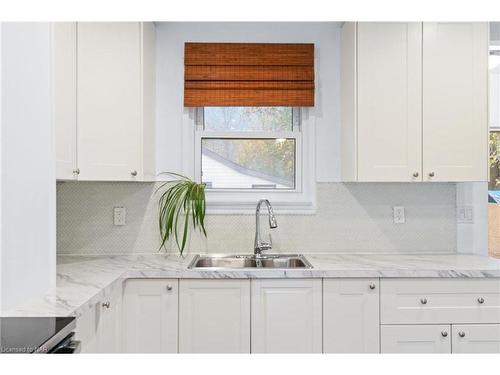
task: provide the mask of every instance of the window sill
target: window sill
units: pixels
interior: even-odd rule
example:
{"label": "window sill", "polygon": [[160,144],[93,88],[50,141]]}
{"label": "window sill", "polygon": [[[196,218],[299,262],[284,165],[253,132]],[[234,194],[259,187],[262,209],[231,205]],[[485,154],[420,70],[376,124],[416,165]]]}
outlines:
{"label": "window sill", "polygon": [[276,214],[303,215],[312,215],[316,213],[316,199],[315,194],[308,194],[307,196],[303,193],[291,192],[287,193],[279,192],[264,192],[246,193],[242,194],[234,193],[206,192],[207,214],[224,215],[222,214],[233,215],[255,215],[255,211],[257,203],[260,199],[268,199],[270,202]]}

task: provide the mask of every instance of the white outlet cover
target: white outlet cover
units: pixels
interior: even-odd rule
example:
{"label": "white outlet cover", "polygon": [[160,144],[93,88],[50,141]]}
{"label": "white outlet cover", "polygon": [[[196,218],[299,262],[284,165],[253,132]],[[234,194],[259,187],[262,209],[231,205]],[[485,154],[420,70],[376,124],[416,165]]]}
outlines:
{"label": "white outlet cover", "polygon": [[405,219],[405,207],[403,206],[394,206],[393,209],[393,220],[395,224],[404,224],[406,220]]}
{"label": "white outlet cover", "polygon": [[125,207],[114,207],[113,217],[113,221],[115,226],[124,226],[126,223],[126,211]]}

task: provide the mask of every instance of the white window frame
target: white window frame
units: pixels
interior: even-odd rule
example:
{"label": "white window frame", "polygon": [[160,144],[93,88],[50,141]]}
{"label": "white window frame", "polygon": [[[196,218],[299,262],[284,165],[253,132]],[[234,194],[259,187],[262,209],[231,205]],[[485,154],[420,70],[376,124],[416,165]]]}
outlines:
{"label": "white window frame", "polygon": [[183,143],[184,148],[183,157],[183,166],[184,174],[192,176],[196,181],[201,182],[201,142],[203,138],[261,138],[265,139],[286,138],[295,140],[295,189],[206,189],[207,212],[215,214],[254,214],[257,201],[262,198],[269,199],[277,213],[304,214],[313,214],[316,210],[315,155],[314,145],[315,141],[315,122],[308,108],[294,108],[293,119],[293,131],[279,132],[224,132],[204,130],[203,125],[203,108],[192,108],[186,110],[184,118]]}

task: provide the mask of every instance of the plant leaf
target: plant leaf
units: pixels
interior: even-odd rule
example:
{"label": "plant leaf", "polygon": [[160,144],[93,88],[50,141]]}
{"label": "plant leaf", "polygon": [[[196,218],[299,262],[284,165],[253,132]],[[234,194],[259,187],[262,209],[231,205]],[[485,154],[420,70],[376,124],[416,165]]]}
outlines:
{"label": "plant leaf", "polygon": [[[199,228],[202,233],[207,236],[204,222],[206,209],[205,194],[205,184],[193,181],[185,176],[174,173],[165,173],[177,177],[177,180],[167,181],[161,184],[156,190],[157,194],[161,190],[161,194],[158,201],[159,206],[158,211],[159,217],[158,221],[161,243],[160,248],[166,248],[166,243],[173,238],[181,256],[186,246],[189,233],[190,225],[194,229]],[[182,234],[179,233],[182,229]]]}

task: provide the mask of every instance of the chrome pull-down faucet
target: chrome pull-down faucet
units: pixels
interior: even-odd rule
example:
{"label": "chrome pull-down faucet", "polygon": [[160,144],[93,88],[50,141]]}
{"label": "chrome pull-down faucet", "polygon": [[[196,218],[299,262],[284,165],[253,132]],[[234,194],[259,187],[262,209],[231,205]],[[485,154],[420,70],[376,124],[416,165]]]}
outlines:
{"label": "chrome pull-down faucet", "polygon": [[272,248],[272,238],[269,234],[269,242],[262,241],[260,231],[260,209],[263,202],[267,206],[269,219],[269,226],[272,230],[277,227],[277,222],[272,207],[270,203],[267,199],[262,199],[257,203],[256,210],[256,228],[254,246],[254,254],[259,257],[262,253],[262,251],[269,250]]}

